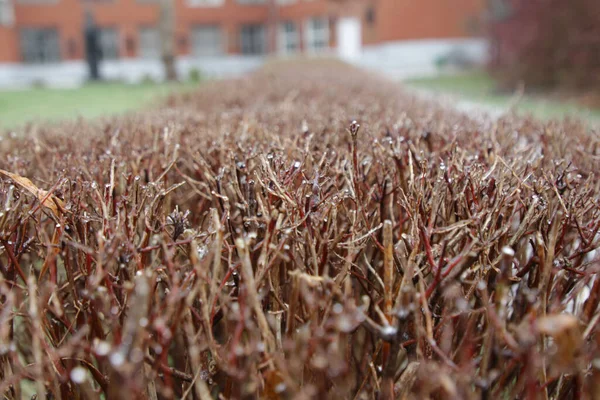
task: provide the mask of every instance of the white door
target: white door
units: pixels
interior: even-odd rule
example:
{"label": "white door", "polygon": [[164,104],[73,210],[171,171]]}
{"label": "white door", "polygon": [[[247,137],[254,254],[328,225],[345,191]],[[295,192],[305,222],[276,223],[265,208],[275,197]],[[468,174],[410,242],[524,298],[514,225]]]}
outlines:
{"label": "white door", "polygon": [[358,59],[360,55],[362,43],[361,26],[361,22],[359,18],[351,17],[342,17],[337,22],[336,32],[337,34],[337,48],[340,58],[350,61]]}

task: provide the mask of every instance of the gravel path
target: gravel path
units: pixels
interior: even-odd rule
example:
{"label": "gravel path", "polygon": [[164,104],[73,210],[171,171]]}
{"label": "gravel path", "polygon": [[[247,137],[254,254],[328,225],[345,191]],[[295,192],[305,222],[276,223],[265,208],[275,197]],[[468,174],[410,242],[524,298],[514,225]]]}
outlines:
{"label": "gravel path", "polygon": [[457,96],[423,89],[419,89],[405,85],[404,88],[407,92],[428,100],[433,100],[458,110],[473,117],[490,117],[497,120],[499,118],[508,112],[508,107],[502,107],[466,100]]}

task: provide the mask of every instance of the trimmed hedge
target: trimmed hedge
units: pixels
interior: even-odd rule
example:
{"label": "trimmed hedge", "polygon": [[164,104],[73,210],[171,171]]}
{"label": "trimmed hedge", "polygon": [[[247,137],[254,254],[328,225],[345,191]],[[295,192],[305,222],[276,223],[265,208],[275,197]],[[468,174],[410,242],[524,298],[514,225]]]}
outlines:
{"label": "trimmed hedge", "polygon": [[125,399],[218,398],[387,398],[537,398],[545,393],[552,399],[600,397],[600,359],[598,254],[600,221],[598,166],[600,158],[597,135],[578,122],[540,122],[510,115],[499,120],[476,119],[406,95],[395,84],[335,63],[275,65],[240,80],[206,83],[197,93],[174,96],[156,110],[100,121],[29,127],[22,137],[3,138],[0,189],[0,392],[9,399],[37,393],[37,398]]}

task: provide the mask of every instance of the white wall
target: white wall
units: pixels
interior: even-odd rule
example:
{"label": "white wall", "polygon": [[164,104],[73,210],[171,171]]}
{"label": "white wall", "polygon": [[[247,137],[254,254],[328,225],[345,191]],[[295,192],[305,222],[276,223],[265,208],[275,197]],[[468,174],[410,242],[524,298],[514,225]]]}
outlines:
{"label": "white wall", "polygon": [[[357,31],[356,21],[342,19],[337,28],[339,33],[344,33],[343,38],[339,34],[340,44],[337,53],[339,57],[359,66],[399,79],[423,76],[434,76],[448,70],[440,70],[436,64],[439,59],[453,52],[459,51],[475,63],[484,63],[487,55],[487,42],[483,39],[450,39],[389,42],[383,44],[360,47],[360,35],[356,37]],[[22,87],[34,84],[43,84],[48,86],[73,87],[83,84],[87,77],[87,67],[84,61],[71,61],[50,65],[0,64],[0,88]],[[197,69],[204,77],[217,78],[236,76],[254,70],[264,64],[266,58],[258,56],[225,55],[225,56],[196,58],[192,57],[180,57],[175,64],[182,79],[189,77],[190,71]],[[132,83],[139,82],[146,78],[157,80],[163,80],[163,69],[160,60],[136,59],[122,59],[113,61],[106,61],[101,64],[101,72],[104,78]]]}
{"label": "white wall", "polygon": [[452,52],[460,52],[475,64],[485,64],[488,52],[487,41],[483,39],[435,39],[433,40],[418,40],[389,42],[382,44],[363,47],[362,56],[354,63],[359,66],[383,73],[394,78],[403,79],[424,76],[434,76],[446,71],[439,69],[436,64],[439,59],[446,56]]}
{"label": "white wall", "polygon": [[0,64],[0,87],[9,88],[18,88],[30,85],[39,84],[45,84],[53,86],[59,86],[70,87],[80,85],[85,79],[86,71],[84,62],[74,61],[76,62],[66,62],[54,64],[40,65],[32,65],[8,63]]}
{"label": "white wall", "polygon": [[[50,87],[75,87],[84,83],[88,77],[87,64],[83,61],[70,61],[55,64],[33,65],[10,63],[0,64],[0,88],[20,88],[36,84],[40,84]],[[176,68],[182,79],[187,79],[192,70],[197,70],[203,77],[217,78],[237,76],[260,67],[265,62],[263,57],[229,55],[227,56],[198,58],[184,57],[179,58],[176,63]],[[159,81],[165,77],[161,60],[151,59],[121,59],[101,62],[100,69],[102,77],[108,80],[118,80],[130,83],[138,83],[148,78]]]}
{"label": "white wall", "polygon": [[361,22],[359,18],[345,17],[338,20],[336,28],[336,35],[338,43],[338,54],[341,59],[349,61],[355,61],[359,59],[361,54],[362,41],[361,26]]}

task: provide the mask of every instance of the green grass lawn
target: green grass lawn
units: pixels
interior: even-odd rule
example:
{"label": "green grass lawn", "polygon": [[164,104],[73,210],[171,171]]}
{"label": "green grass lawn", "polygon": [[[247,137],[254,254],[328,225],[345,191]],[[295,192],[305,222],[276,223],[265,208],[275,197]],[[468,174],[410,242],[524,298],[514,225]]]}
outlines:
{"label": "green grass lawn", "polygon": [[[510,106],[515,100],[515,95],[498,94],[495,89],[495,83],[489,75],[482,71],[475,71],[456,75],[449,75],[430,78],[409,79],[404,83],[410,87],[435,93],[447,94],[472,102],[479,103],[485,106],[504,109]],[[545,99],[540,96],[534,96],[524,95],[516,104],[516,110],[525,113],[530,113],[537,117],[546,119],[551,118],[561,118],[567,116],[573,116],[585,118],[595,122],[600,122],[600,109],[588,109],[571,102]]]}
{"label": "green grass lawn", "polygon": [[13,128],[30,121],[62,120],[79,117],[96,117],[121,113],[127,111],[138,109],[151,104],[162,97],[174,92],[192,90],[197,87],[198,83],[145,83],[141,84],[101,83],[88,84],[78,88],[70,89],[39,88],[19,90],[0,91],[0,128]]}
{"label": "green grass lawn", "polygon": [[[14,128],[30,121],[54,121],[75,118],[80,116],[91,118],[106,115],[112,115],[142,108],[171,93],[182,91],[193,90],[199,83],[185,83],[147,83],[131,85],[120,83],[104,83],[90,84],[74,89],[37,88],[33,89],[0,91],[0,128]],[[514,102],[514,95],[498,94],[495,90],[495,83],[485,72],[476,71],[467,73],[429,78],[410,79],[404,83],[410,87],[435,93],[445,94],[474,103],[479,103],[484,106],[505,109]],[[600,109],[586,109],[573,103],[542,99],[540,96],[524,96],[517,104],[517,111],[530,113],[541,118],[563,117],[568,115],[581,117],[600,123]]]}

